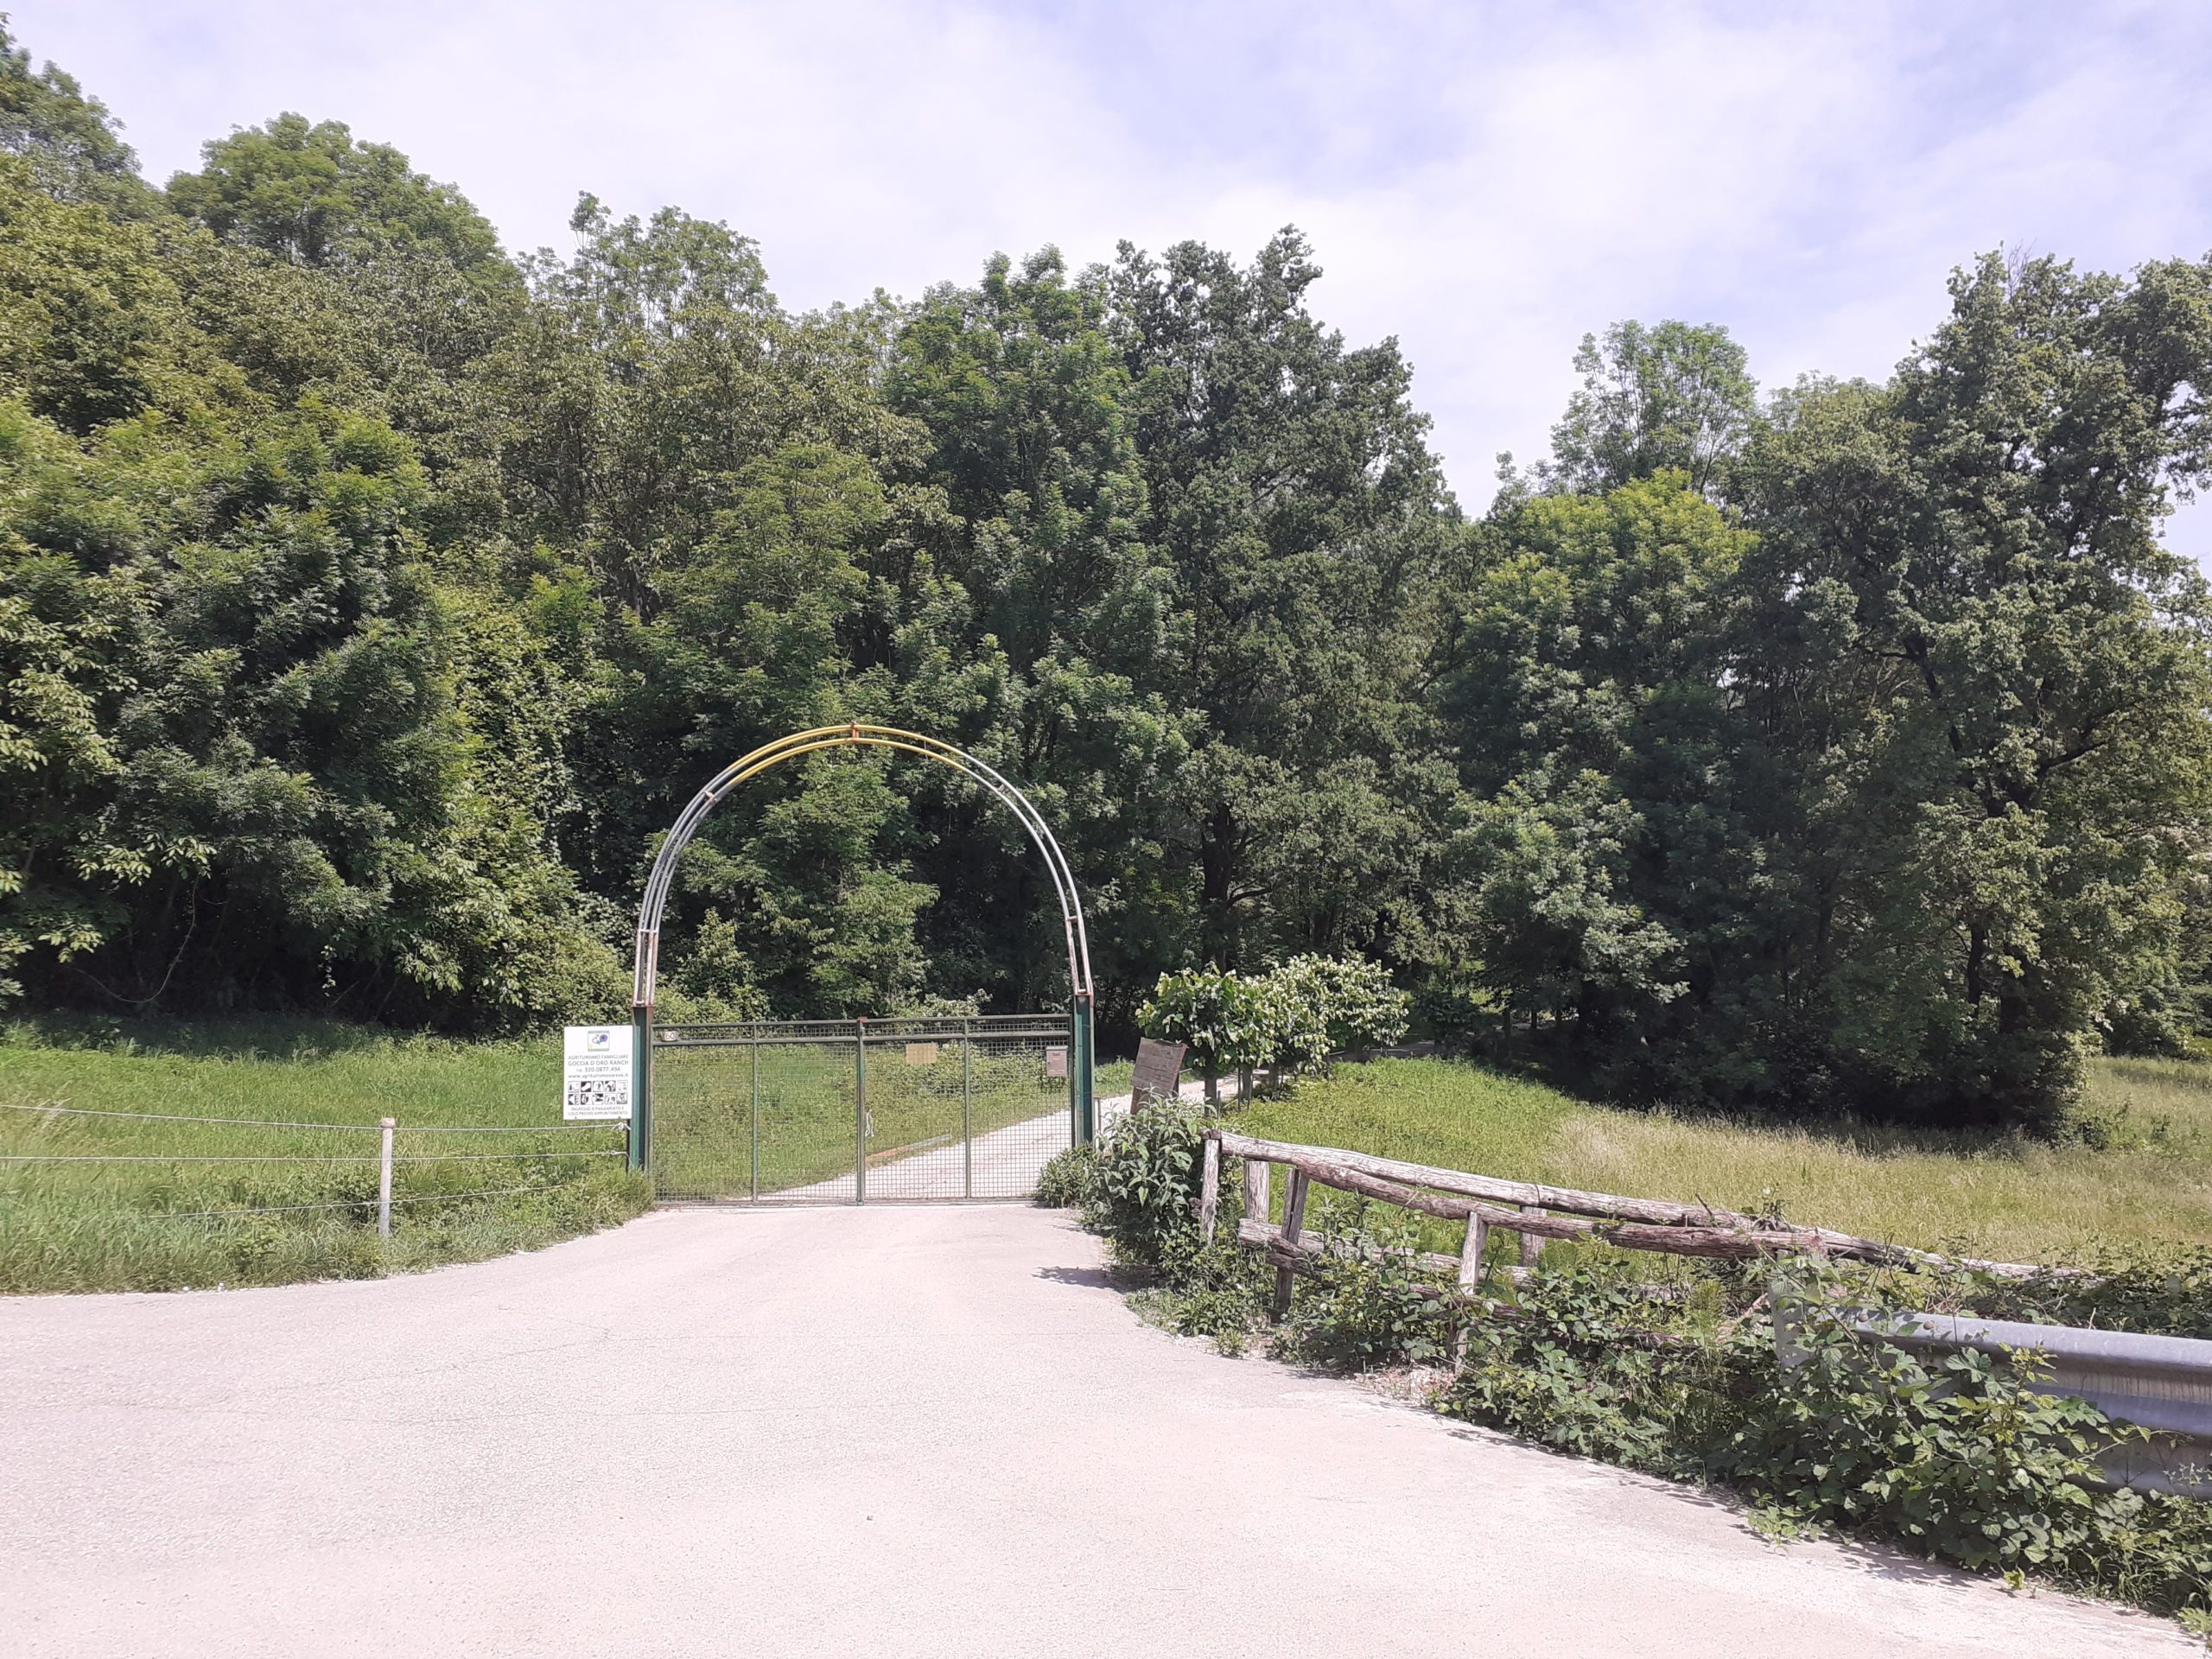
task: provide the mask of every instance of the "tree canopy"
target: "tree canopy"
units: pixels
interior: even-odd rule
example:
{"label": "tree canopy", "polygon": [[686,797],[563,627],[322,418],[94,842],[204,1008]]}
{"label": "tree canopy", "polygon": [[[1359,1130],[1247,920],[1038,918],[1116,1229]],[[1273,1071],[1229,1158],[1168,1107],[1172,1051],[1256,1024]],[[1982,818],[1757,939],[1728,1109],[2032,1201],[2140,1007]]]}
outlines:
{"label": "tree canopy", "polygon": [[[1472,515],[1447,490],[1396,342],[1349,343],[1316,313],[1317,256],[1291,228],[1249,257],[1190,242],[1076,270],[1054,249],[993,257],[914,298],[793,313],[747,237],[672,208],[635,218],[582,195],[570,255],[510,257],[465,196],[340,124],[289,113],[208,143],[201,168],[151,188],[104,106],[0,31],[0,997],[115,1009],[308,1008],[464,1028],[519,1027],[618,1007],[627,921],[661,832],[702,779],[730,757],[797,726],[858,717],[938,732],[1017,776],[1056,823],[1090,903],[1106,1029],[1126,1035],[1162,973],[1243,973],[1349,954],[1381,964],[1433,1033],[1570,1063],[1615,1093],[1681,1103],[2055,1124],[2090,1047],[2179,1052],[2205,1018],[2212,687],[2204,583],[2159,537],[2171,501],[2212,467],[2212,264],[2169,260],[2120,276],[1989,256],[1957,273],[1948,312],[1883,383],[1811,380],[1761,397],[1745,349],[1719,326],[1623,321],[1585,339],[1552,454]],[[688,851],[664,951],[677,1007],[791,1016],[1047,1002],[1061,994],[1058,912],[1019,827],[942,770],[849,753],[814,758],[726,804]]]}

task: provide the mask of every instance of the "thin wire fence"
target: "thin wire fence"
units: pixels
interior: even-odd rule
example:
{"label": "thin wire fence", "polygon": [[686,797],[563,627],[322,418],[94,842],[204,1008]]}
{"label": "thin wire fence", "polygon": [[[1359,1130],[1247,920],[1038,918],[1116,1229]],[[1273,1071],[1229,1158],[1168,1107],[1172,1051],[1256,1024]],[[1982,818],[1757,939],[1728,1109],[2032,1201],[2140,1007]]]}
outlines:
{"label": "thin wire fence", "polygon": [[[264,1119],[78,1107],[54,1103],[0,1102],[0,1109],[35,1116],[39,1120],[69,1119],[94,1129],[100,1122],[200,1125],[215,1128],[319,1133],[355,1131],[380,1136],[378,1151],[355,1155],[289,1152],[251,1154],[181,1152],[0,1152],[0,1165],[31,1173],[49,1166],[255,1167],[375,1168],[375,1192],[276,1205],[238,1205],[201,1209],[166,1209],[143,1200],[178,1196],[140,1185],[130,1209],[148,1219],[216,1222],[239,1217],[338,1211],[373,1213],[378,1235],[390,1237],[395,1209],[557,1192],[572,1185],[589,1160],[627,1157],[626,1146],[564,1147],[521,1147],[480,1152],[396,1151],[395,1143],[422,1145],[409,1137],[455,1135],[538,1137],[556,1129],[626,1133],[626,1123],[602,1122],[497,1125],[398,1124],[389,1117],[376,1122]],[[493,1163],[538,1167],[546,1178],[524,1185],[410,1193],[393,1190],[399,1166]]]}
{"label": "thin wire fence", "polygon": [[[302,1205],[234,1208],[197,1211],[155,1211],[147,1213],[157,1219],[202,1219],[339,1209],[353,1210],[374,1208],[378,1200],[365,1198]],[[448,1202],[467,1199],[546,1192],[554,1190],[543,1185],[493,1189],[480,1189],[454,1193],[396,1195],[389,1201],[393,1205]]]}
{"label": "thin wire fence", "polygon": [[[149,1113],[106,1109],[86,1109],[57,1104],[0,1102],[0,1109],[68,1116],[218,1125],[317,1130],[353,1130],[380,1134],[383,1126],[378,1123],[356,1123],[310,1120],[287,1121],[248,1119],[183,1114]],[[535,1134],[556,1131],[603,1130],[621,1126],[601,1122],[494,1126],[394,1125],[398,1134]]]}
{"label": "thin wire fence", "polygon": [[375,1154],[348,1156],[281,1154],[0,1154],[0,1163],[211,1163],[385,1164],[444,1163],[620,1157],[626,1155],[621,1147],[573,1151],[465,1154],[398,1154],[387,1160]]}

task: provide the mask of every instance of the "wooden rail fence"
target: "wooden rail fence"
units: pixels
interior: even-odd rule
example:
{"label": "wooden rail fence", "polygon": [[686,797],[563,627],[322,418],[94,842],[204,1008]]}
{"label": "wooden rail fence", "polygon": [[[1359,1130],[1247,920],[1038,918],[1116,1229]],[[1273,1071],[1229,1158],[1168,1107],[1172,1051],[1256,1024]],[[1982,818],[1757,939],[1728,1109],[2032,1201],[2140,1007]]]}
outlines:
{"label": "wooden rail fence", "polygon": [[[1294,1274],[1328,1247],[1304,1226],[1308,1190],[1314,1184],[1398,1205],[1421,1214],[1465,1224],[1459,1257],[1425,1253],[1418,1258],[1426,1268],[1453,1274],[1462,1288],[1477,1284],[1491,1228],[1518,1234],[1521,1266],[1534,1266],[1548,1240],[1586,1240],[1626,1249],[1692,1256],[1738,1259],[1807,1253],[1893,1268],[1954,1267],[2005,1277],[2026,1277],[2050,1270],[2030,1265],[1948,1257],[1821,1228],[1800,1226],[1701,1204],[1688,1205],[1509,1180],[1349,1151],[1270,1141],[1212,1126],[1205,1130],[1198,1216],[1204,1240],[1211,1242],[1216,1230],[1223,1156],[1243,1160],[1243,1215],[1237,1231],[1240,1242],[1260,1248],[1278,1268],[1274,1310],[1278,1319],[1288,1311]],[[1270,1220],[1270,1170],[1277,1163],[1291,1171],[1281,1224]]]}

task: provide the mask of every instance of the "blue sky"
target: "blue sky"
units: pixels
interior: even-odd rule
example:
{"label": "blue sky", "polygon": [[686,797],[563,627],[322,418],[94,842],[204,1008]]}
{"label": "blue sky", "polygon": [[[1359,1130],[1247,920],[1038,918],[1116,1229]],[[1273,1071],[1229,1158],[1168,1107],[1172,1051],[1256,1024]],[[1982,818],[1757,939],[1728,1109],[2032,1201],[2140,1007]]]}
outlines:
{"label": "blue sky", "polygon": [[[626,213],[673,203],[758,238],[781,298],[797,307],[971,277],[987,254],[1055,243],[1078,262],[1192,236],[1248,252],[1286,221],[1307,230],[1326,272],[1316,307],[1354,340],[1400,337],[1454,486],[1471,508],[1487,505],[1497,450],[1534,458],[1573,381],[1569,360],[1580,335],[1623,316],[1727,323],[1770,386],[1811,372],[1880,376],[1942,315],[1946,273],[1981,249],[2019,246],[2109,269],[2212,246],[2212,6],[2072,3],[1633,5],[1001,3],[517,3],[406,0],[339,10],[264,0],[1,0],[33,54],[58,60],[111,105],[153,178],[193,163],[202,139],[291,108],[403,148],[423,170],[460,184],[515,247],[567,246],[566,216],[582,188]],[[2212,558],[2212,505],[2185,511],[2171,538]]]}

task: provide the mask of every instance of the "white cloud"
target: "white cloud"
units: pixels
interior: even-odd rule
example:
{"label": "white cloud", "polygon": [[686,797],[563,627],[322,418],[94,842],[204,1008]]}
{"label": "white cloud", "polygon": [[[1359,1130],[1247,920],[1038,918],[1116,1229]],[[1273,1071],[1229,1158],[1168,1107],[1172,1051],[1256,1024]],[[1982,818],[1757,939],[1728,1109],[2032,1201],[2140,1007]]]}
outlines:
{"label": "white cloud", "polygon": [[[823,0],[804,8],[658,1],[627,7],[415,1],[311,12],[273,1],[12,0],[17,35],[111,103],[155,177],[193,163],[200,140],[290,108],[397,144],[429,173],[460,183],[517,246],[566,243],[565,218],[579,188],[631,212],[673,202],[759,237],[782,296],[801,306],[972,276],[986,254],[1056,242],[1077,259],[1194,236],[1245,251],[1288,220],[1310,232],[1327,273],[1318,307],[1353,339],[1402,338],[1454,482],[1471,505],[1486,501],[1493,451],[1541,452],[1580,334],[1624,315],[1727,321],[1769,385],[1810,370],[1880,375],[1940,316],[1948,269],[1989,246],[2024,244],[2109,267],[2212,246],[2212,107],[2196,94],[2212,60],[2212,13],[2150,5],[1459,6],[993,4],[985,0]],[[2212,552],[2212,524],[2180,531]]]}

